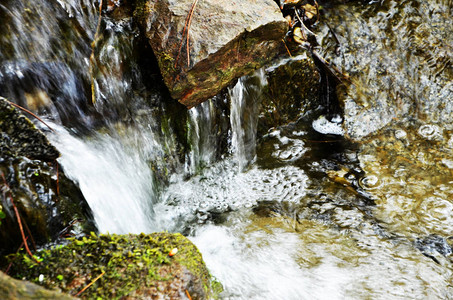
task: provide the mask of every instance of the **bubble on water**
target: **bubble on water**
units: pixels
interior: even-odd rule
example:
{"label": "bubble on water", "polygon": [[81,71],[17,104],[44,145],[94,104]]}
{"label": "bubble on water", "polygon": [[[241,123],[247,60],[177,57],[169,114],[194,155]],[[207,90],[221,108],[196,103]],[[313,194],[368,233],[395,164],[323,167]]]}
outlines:
{"label": "bubble on water", "polygon": [[368,175],[363,177],[359,180],[359,184],[363,189],[370,190],[379,188],[381,186],[381,182],[379,179],[379,177],[373,174]]}
{"label": "bubble on water", "polygon": [[276,151],[272,153],[273,157],[283,161],[289,162],[298,160],[299,159],[306,153],[308,149],[306,148],[304,143],[302,140],[286,138],[282,144],[283,144],[281,148],[280,147],[276,147]]}
{"label": "bubble on water", "polygon": [[204,170],[202,174],[193,177],[187,181],[180,180],[171,184],[163,196],[164,202],[156,206],[158,218],[169,219],[165,215],[172,214],[184,219],[196,217],[191,212],[218,213],[252,207],[260,201],[270,201],[298,203],[306,194],[308,183],[308,177],[302,169],[291,166],[273,169],[264,169],[254,168],[241,174],[231,161],[222,161]]}
{"label": "bubble on water", "polygon": [[405,139],[407,137],[407,133],[403,130],[396,130],[395,133],[395,137],[398,139]]}
{"label": "bubble on water", "polygon": [[419,135],[429,140],[441,139],[441,129],[439,126],[432,124],[427,124],[425,125],[420,126],[418,131]]}

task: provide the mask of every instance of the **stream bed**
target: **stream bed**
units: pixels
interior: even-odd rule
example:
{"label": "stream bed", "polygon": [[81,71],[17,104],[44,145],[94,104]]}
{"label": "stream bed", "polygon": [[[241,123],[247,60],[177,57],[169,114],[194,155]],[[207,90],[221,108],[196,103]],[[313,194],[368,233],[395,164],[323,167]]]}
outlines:
{"label": "stream bed", "polygon": [[[154,67],[149,61],[138,58],[137,47],[143,45],[132,20],[127,18],[117,22],[106,18],[96,64],[90,61],[90,43],[96,32],[97,8],[91,1],[59,0],[52,4],[29,1],[0,3],[0,15],[10,20],[6,33],[0,34],[0,91],[22,105],[34,108],[56,131],[47,135],[61,153],[60,162],[67,176],[78,184],[93,213],[98,230],[103,233],[180,232],[189,237],[200,250],[210,271],[224,286],[221,299],[453,299],[452,273],[453,217],[453,153],[452,12],[452,1],[407,1],[364,4],[357,2],[325,8],[326,23],[320,24],[316,33],[321,53],[351,78],[351,85],[338,88],[343,110],[336,112],[314,109],[301,116],[296,122],[270,129],[262,137],[257,134],[260,110],[260,96],[267,83],[265,68],[240,79],[224,93],[188,111],[172,106],[167,92],[161,88],[155,68],[145,70],[140,66]],[[88,92],[84,86],[91,86],[97,99],[93,105],[86,105]],[[287,56],[274,64],[291,61]],[[415,40],[425,33],[424,42]]]}

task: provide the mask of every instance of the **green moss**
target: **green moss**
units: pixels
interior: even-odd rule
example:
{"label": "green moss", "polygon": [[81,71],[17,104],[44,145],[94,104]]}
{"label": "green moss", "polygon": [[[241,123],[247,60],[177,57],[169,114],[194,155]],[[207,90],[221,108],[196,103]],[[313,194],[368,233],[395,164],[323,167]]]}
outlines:
{"label": "green moss", "polygon": [[[16,257],[11,273],[13,277],[26,279],[52,289],[60,289],[65,292],[74,295],[96,278],[101,275],[80,297],[85,298],[93,298],[116,299],[126,296],[139,297],[160,294],[171,294],[175,288],[174,281],[182,290],[187,289],[199,298],[206,298],[213,297],[213,291],[219,292],[219,283],[214,284],[215,289],[211,289],[211,279],[208,271],[197,248],[186,238],[180,234],[161,233],[133,235],[104,235],[96,236],[93,232],[91,236],[78,239],[71,239],[68,245],[38,252],[37,256],[43,261],[39,264],[24,255],[13,255],[12,258]],[[169,253],[174,248],[178,249],[178,253],[170,258]]]}

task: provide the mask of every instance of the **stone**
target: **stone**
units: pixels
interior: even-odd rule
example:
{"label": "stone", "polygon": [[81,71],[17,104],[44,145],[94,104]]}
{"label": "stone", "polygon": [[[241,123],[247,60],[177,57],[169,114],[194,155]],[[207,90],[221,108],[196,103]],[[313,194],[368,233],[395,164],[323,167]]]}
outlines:
{"label": "stone", "polygon": [[351,79],[337,91],[338,97],[344,108],[344,125],[347,138],[357,141],[374,134],[390,125],[396,120],[409,122],[414,119],[453,130],[453,102],[448,100],[453,98],[453,52],[449,46],[453,43],[453,20],[451,16],[451,8],[443,1],[404,2],[398,1],[386,1],[365,6],[354,2],[325,9],[323,20],[328,20],[318,26],[317,39],[325,59],[330,62]]}
{"label": "stone", "polygon": [[0,142],[0,152],[2,156],[8,155],[11,156],[24,156],[33,159],[39,159],[47,161],[53,161],[59,157],[59,153],[54,146],[50,144],[45,135],[27,118],[18,111],[9,101],[2,97],[0,97],[0,135],[2,138]]}
{"label": "stone", "polygon": [[26,236],[29,236],[28,229],[31,233],[30,244],[42,245],[58,238],[64,234],[75,234],[85,230],[94,230],[93,218],[85,198],[76,184],[66,177],[61,167],[56,160],[59,156],[59,152],[48,140],[44,133],[37,129],[33,123],[4,98],[0,97],[0,175],[0,184],[3,195],[0,199],[1,210],[4,214],[0,227],[0,238],[1,242],[0,255],[14,252],[23,243],[11,197],[19,212]]}
{"label": "stone", "polygon": [[293,57],[284,59],[274,67],[266,69],[267,85],[264,89],[264,94],[262,98],[261,107],[258,125],[259,136],[267,132],[271,127],[275,127],[297,121],[304,113],[315,108],[319,105],[320,79],[320,75],[314,62],[311,56],[302,51],[297,55]]}
{"label": "stone", "polygon": [[59,292],[46,289],[30,282],[14,279],[6,275],[0,271],[0,298],[4,300],[12,300],[19,299],[23,300],[34,299],[60,299],[64,300],[68,299],[76,299],[68,295],[63,294]]}
{"label": "stone", "polygon": [[[240,1],[202,1],[196,2],[192,0],[148,0],[143,5],[136,8],[135,13],[141,23],[158,62],[164,81],[173,97],[189,108],[193,107],[215,95],[237,78],[250,73],[268,63],[279,53],[285,49],[282,40],[288,29],[288,23],[283,17],[277,4],[272,0]],[[186,19],[190,14],[192,17],[185,30]],[[191,8],[195,3],[194,8],[191,15]]]}
{"label": "stone", "polygon": [[[81,296],[92,299],[187,299],[187,293],[194,299],[209,299],[214,298],[221,288],[219,283],[213,280],[203,261],[201,254],[192,242],[180,234],[163,233],[116,235],[97,235],[93,234],[79,239],[74,239],[66,245],[47,250],[42,250],[35,254],[43,259],[39,265],[24,255],[12,256],[16,259],[10,271],[11,276],[35,281],[46,288],[58,288],[68,294],[75,295],[96,278],[98,278],[91,288],[85,290]],[[179,249],[172,257],[168,254],[175,248]],[[42,274],[42,280],[38,279]]]}

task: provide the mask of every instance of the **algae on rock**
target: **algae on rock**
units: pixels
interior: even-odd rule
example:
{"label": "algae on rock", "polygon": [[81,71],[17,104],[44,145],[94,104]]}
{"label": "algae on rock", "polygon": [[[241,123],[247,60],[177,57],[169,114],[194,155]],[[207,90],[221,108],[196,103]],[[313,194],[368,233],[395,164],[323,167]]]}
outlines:
{"label": "algae on rock", "polygon": [[[165,295],[169,299],[184,299],[188,292],[193,299],[206,299],[216,296],[213,290],[218,284],[212,280],[199,251],[189,240],[180,234],[160,233],[133,235],[104,235],[96,236],[93,232],[90,237],[85,237],[81,239],[73,239],[69,244],[48,250],[42,250],[36,254],[43,260],[38,264],[24,255],[17,256],[11,272],[14,277],[27,279],[49,288],[58,288],[67,293],[74,295],[100,275],[103,274],[93,285],[81,294],[81,298],[93,298],[118,299],[124,297],[131,299],[153,298]],[[174,256],[169,256],[169,252],[174,248],[179,249]],[[43,281],[38,279],[42,273]]]}

